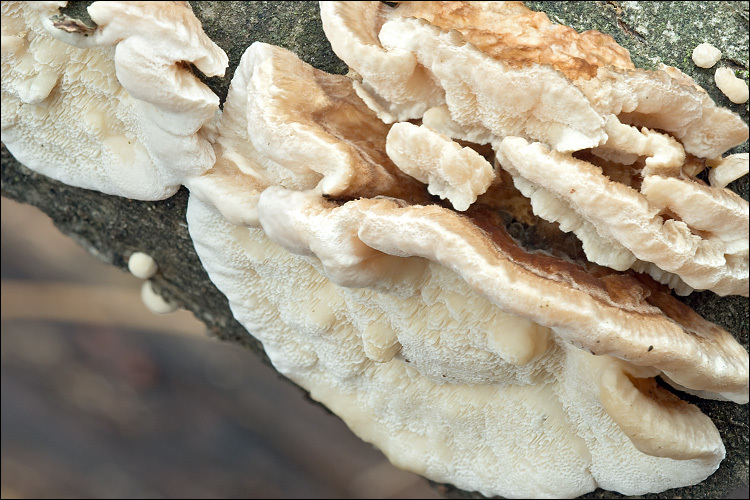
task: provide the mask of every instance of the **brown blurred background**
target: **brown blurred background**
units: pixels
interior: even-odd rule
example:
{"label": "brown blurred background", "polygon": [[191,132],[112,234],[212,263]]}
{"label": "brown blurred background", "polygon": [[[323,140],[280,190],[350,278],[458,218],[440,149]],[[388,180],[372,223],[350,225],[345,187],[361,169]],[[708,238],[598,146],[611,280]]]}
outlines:
{"label": "brown blurred background", "polygon": [[420,477],[394,468],[377,449],[355,437],[340,420],[306,399],[301,392],[243,348],[208,338],[201,323],[185,310],[158,317],[148,311],[140,300],[141,280],[95,259],[56,230],[48,218],[35,208],[2,198],[1,287],[2,434],[0,482],[2,498],[178,498],[442,498]]}

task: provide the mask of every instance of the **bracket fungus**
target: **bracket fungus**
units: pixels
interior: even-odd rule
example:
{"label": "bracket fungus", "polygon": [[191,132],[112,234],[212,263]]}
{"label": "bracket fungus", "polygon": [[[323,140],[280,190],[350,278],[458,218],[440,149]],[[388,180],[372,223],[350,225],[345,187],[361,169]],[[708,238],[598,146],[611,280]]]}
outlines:
{"label": "bracket fungus", "polygon": [[386,152],[401,170],[427,185],[430,194],[437,195],[443,199],[447,198],[456,210],[465,211],[476,201],[477,197],[487,191],[495,177],[492,165],[471,147],[462,147],[447,136],[435,131],[426,125],[416,126],[407,122],[399,122],[391,127],[386,140]]}
{"label": "bracket fungus", "polygon": [[96,28],[89,27],[58,13],[67,2],[8,2],[2,3],[2,138],[11,153],[29,168],[71,185],[121,196],[147,200],[163,199],[174,194],[187,177],[200,174],[215,162],[214,152],[201,129],[218,112],[219,98],[194,76],[187,65],[193,64],[207,75],[222,75],[228,63],[226,54],[205,35],[199,22],[186,2],[95,2],[87,9]]}
{"label": "bracket fungus", "polygon": [[[188,228],[198,256],[241,324],[261,342],[275,367],[342,418],[358,436],[378,446],[396,465],[466,490],[514,498],[575,497],[599,487],[633,496],[698,483],[714,472],[726,453],[720,435],[707,415],[669,391],[668,386],[705,398],[748,403],[748,353],[728,332],[709,322],[671,295],[667,283],[679,293],[705,288],[720,294],[748,295],[748,203],[723,186],[747,171],[747,155],[721,156],[748,137],[748,126],[733,112],[719,107],[687,76],[668,66],[654,72],[634,68],[627,51],[599,32],[577,33],[516,2],[412,2],[393,7],[380,2],[321,2],[322,24],[334,50],[352,68],[348,76],[327,74],[308,65],[288,50],[255,41],[243,55],[220,113],[191,75],[176,76],[180,61],[192,61],[204,72],[222,58],[196,29],[200,50],[170,60],[157,47],[146,56],[162,61],[168,79],[185,83],[194,102],[174,88],[175,107],[159,111],[126,75],[128,61],[107,31],[133,14],[125,5],[86,42],[118,72],[106,95],[124,105],[122,124],[150,119],[185,142],[178,155],[164,157],[148,136],[134,135],[143,160],[155,164],[162,197],[174,181],[189,187]],[[24,138],[25,127],[56,120],[57,84],[48,82],[40,53],[25,48],[40,40],[59,44],[34,23],[36,11],[11,3],[12,23],[3,28],[3,136]],[[552,238],[542,251],[509,234],[509,220],[522,220]],[[100,172],[86,187],[147,198],[157,194],[118,187],[89,162],[79,169]],[[578,236],[587,260],[555,245],[565,231]],[[82,54],[64,45],[64,67],[75,67]],[[175,130],[167,123],[182,112],[196,119]],[[5,113],[5,100],[37,117]],[[21,161],[55,160],[20,150]],[[108,136],[89,132],[91,144],[107,144]],[[154,169],[149,168],[137,182],[154,182]],[[712,167],[709,186],[696,175]],[[6,72],[22,77],[6,88]],[[161,165],[171,159],[190,166]],[[180,22],[197,26],[186,13]]]}
{"label": "bracket fungus", "polygon": [[[588,260],[620,270],[631,267],[675,288],[678,293],[709,289],[720,294],[748,295],[747,232],[734,230],[748,221],[748,202],[720,188],[701,186],[695,175],[734,146],[748,139],[748,127],[735,113],[719,107],[686,75],[671,66],[653,72],[634,68],[626,51],[604,34],[593,32],[578,34],[566,27],[551,24],[544,14],[530,11],[518,3],[407,2],[395,8],[376,2],[335,2],[322,5],[323,25],[336,53],[353,68],[359,95],[385,122],[417,120],[453,138],[493,146],[501,167],[510,171],[517,187],[529,197],[536,213],[581,237]],[[536,169],[543,157],[533,145],[511,158],[511,149],[521,144],[512,137],[546,148],[553,157],[545,164],[556,172],[536,170],[548,185],[541,185],[522,165]],[[679,216],[674,208],[701,200],[701,209],[717,218],[709,232],[688,216]],[[640,248],[644,238],[635,233],[645,225],[651,228],[649,235],[678,246],[676,257]],[[671,187],[680,186],[667,199],[655,204],[641,188],[658,184],[665,175]],[[365,44],[378,54],[378,65],[358,59],[352,48]],[[430,106],[418,108],[411,105],[418,97],[415,75],[420,75],[422,101]],[[409,68],[390,64],[391,58],[414,59]],[[569,185],[565,190],[557,180],[562,176]],[[613,224],[621,224],[623,231],[612,231]],[[389,83],[399,77],[403,85]],[[600,194],[591,199],[590,188]],[[626,211],[610,210],[616,206]]]}
{"label": "bracket fungus", "polygon": [[[188,226],[197,252],[214,283],[226,294],[235,317],[261,340],[274,366],[345,420],[355,433],[379,447],[397,465],[469,490],[512,497],[576,496],[598,486],[634,495],[700,481],[715,469],[725,452],[717,431],[706,415],[655,384],[655,377],[700,396],[744,403],[748,397],[748,354],[726,331],[703,320],[649,278],[523,250],[508,235],[492,189],[504,183],[495,170],[506,163],[499,152],[504,140],[525,140],[501,135],[503,129],[566,146],[581,143],[603,155],[642,161],[650,178],[678,175],[687,159],[682,142],[664,133],[620,123],[613,114],[604,116],[555,70],[544,67],[534,73],[566,87],[558,95],[577,95],[584,108],[568,122],[546,123],[559,110],[541,109],[529,120],[490,122],[496,110],[509,116],[504,103],[487,96],[486,116],[455,117],[449,105],[453,90],[433,91],[443,78],[398,51],[392,73],[405,66],[412,74],[384,86],[409,94],[400,102],[388,104],[383,96],[366,96],[373,85],[321,73],[282,49],[255,42],[242,57],[216,130],[217,164],[189,182]],[[482,54],[442,28],[410,20],[418,35],[434,35],[460,47],[460,58],[470,67]],[[386,25],[368,9],[391,9],[380,4],[325,4],[320,10],[337,12],[363,8],[365,13],[331,21]],[[346,45],[347,49],[371,53],[351,74],[358,79],[389,56],[370,41]],[[743,240],[733,198],[727,197],[733,222],[726,227],[726,239]],[[413,100],[416,81],[428,87],[419,108]],[[425,114],[422,125],[402,121],[418,108]],[[461,145],[482,137],[488,147]],[[428,199],[429,193],[447,200],[450,206]],[[416,46],[441,48],[441,40]],[[306,147],[287,150],[289,142]]]}
{"label": "bracket fungus", "polygon": [[[639,494],[697,482],[714,472],[725,451],[714,425],[693,406],[678,401],[650,379],[660,372],[651,362],[670,370],[668,379],[697,390],[738,399],[746,399],[747,353],[725,332],[694,317],[695,325],[678,325],[680,310],[673,320],[656,307],[637,302],[623,290],[624,304],[603,305],[614,296],[602,290],[600,300],[550,277],[537,275],[548,261],[531,269],[504,260],[500,251],[466,221],[457,218],[453,235],[438,209],[402,206],[384,199],[367,210],[357,234],[386,253],[445,259],[390,263],[400,280],[387,287],[381,278],[377,286],[351,288],[335,284],[318,258],[294,253],[273,242],[261,229],[238,227],[225,220],[215,208],[191,196],[188,212],[189,230],[210,277],[228,297],[235,317],[259,338],[276,368],[341,417],[357,435],[379,447],[396,465],[467,490],[510,497],[575,497],[598,486],[628,494]],[[353,201],[331,210],[360,211],[364,202]],[[595,357],[570,342],[602,348]],[[511,311],[523,310],[523,316],[505,312],[496,304],[505,299]],[[696,362],[710,364],[700,376],[693,370]],[[454,246],[475,253],[463,259]],[[475,283],[485,271],[495,271],[481,283]],[[581,298],[587,305],[558,303]],[[463,232],[474,232],[476,249]],[[694,334],[713,340],[696,344]],[[681,353],[694,353],[680,360],[668,359]],[[634,425],[642,417],[652,424]],[[449,247],[433,245],[439,239]],[[482,261],[495,258],[494,266]]]}
{"label": "bracket fungus", "polygon": [[212,169],[203,175],[192,178],[186,184],[191,192],[217,205],[230,220],[257,226],[257,197],[269,186],[276,185],[295,190],[314,192],[323,197],[342,199],[383,195],[428,201],[430,197],[421,183],[400,171],[386,155],[385,144],[389,127],[377,120],[372,120],[370,111],[351,90],[351,81],[344,76],[327,74],[304,63],[292,53],[279,47],[257,42],[245,51],[235,74],[220,120],[215,124],[217,160]]}

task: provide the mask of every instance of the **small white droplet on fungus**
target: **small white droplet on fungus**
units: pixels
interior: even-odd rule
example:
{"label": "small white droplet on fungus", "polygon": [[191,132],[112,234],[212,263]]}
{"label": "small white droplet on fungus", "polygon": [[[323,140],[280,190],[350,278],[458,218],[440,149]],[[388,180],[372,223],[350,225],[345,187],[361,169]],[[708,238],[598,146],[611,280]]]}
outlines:
{"label": "small white droplet on fungus", "polygon": [[693,49],[692,56],[693,61],[698,67],[705,68],[709,68],[714,66],[720,59],[722,55],[721,51],[719,49],[708,43],[701,43]]}
{"label": "small white droplet on fungus", "polygon": [[167,301],[153,290],[152,283],[149,281],[145,281],[141,289],[141,296],[142,300],[148,309],[155,314],[166,314],[174,311],[178,308]]}
{"label": "small white droplet on fungus", "polygon": [[158,268],[157,264],[151,256],[142,252],[135,252],[130,257],[128,261],[128,268],[131,273],[138,278],[145,279],[151,278],[156,272]]}

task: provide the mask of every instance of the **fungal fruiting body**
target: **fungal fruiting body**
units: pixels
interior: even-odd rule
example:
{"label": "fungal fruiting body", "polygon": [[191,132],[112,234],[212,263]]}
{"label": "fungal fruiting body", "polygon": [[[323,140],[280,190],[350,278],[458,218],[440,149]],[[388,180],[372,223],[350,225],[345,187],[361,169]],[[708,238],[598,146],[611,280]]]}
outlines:
{"label": "fungal fruiting body", "polygon": [[[706,164],[747,139],[748,127],[734,112],[718,107],[692,80],[674,67],[655,72],[634,69],[626,51],[605,35],[589,32],[579,35],[567,27],[551,25],[547,17],[514,3],[417,2],[391,7],[376,3],[325,2],[321,7],[324,27],[335,51],[359,76],[354,86],[360,96],[384,121],[417,119],[454,139],[493,145],[501,167],[509,171],[517,188],[529,198],[536,214],[579,236],[588,260],[620,270],[631,268],[647,273],[684,294],[694,289],[710,289],[722,295],[748,295],[747,234],[743,231],[726,238],[713,231],[706,233],[689,214],[674,216],[674,205],[704,204],[698,209],[723,221],[725,211],[731,220],[748,219],[748,202],[723,190],[703,187],[694,177]],[[642,187],[667,176],[679,190],[660,206],[651,203]],[[378,54],[377,64],[361,60],[355,48],[363,44]],[[670,241],[676,252],[662,253],[663,245],[644,247],[643,241]],[[513,136],[530,143],[529,150],[512,159],[510,150],[521,145]],[[559,175],[584,189],[564,190],[556,182]],[[541,160],[556,172],[523,170],[523,165],[533,168]],[[404,68],[391,62],[408,56],[413,64]],[[429,107],[419,108],[411,104],[420,94]],[[536,146],[549,148],[552,157],[534,153]],[[719,208],[713,199],[734,199]],[[586,196],[593,188],[600,196]],[[641,228],[642,237],[632,231]]]}
{"label": "fungal fruiting body", "polygon": [[717,69],[715,73],[715,81],[718,88],[734,103],[738,103],[739,104],[747,102],[750,92],[747,84],[741,79],[736,77],[733,71],[728,68],[723,67]]}
{"label": "fungal fruiting body", "polygon": [[695,47],[692,53],[692,61],[698,66],[702,68],[709,68],[715,65],[721,58],[722,54],[719,49],[709,43],[701,43]]}
{"label": "fungal fruiting body", "polygon": [[709,173],[709,181],[712,186],[721,187],[725,187],[730,183],[748,174],[749,166],[749,157],[748,153],[739,153],[707,162],[707,164],[712,167]]}
{"label": "fungal fruiting body", "polygon": [[177,307],[167,301],[160,295],[154,291],[150,278],[156,274],[158,267],[154,259],[149,255],[143,252],[135,252],[128,258],[128,270],[136,277],[145,280],[141,288],[141,298],[144,304],[149,310],[155,314],[166,314],[175,311]]}
{"label": "fungal fruiting body", "polygon": [[[342,418],[356,434],[380,448],[396,465],[466,490],[514,498],[576,497],[597,487],[634,495],[694,484],[713,474],[726,453],[719,432],[707,416],[657,383],[657,379],[694,395],[744,404],[748,402],[748,353],[726,330],[706,321],[672,296],[660,280],[681,293],[701,289],[748,296],[748,203],[722,186],[747,170],[747,156],[722,154],[748,138],[747,125],[733,112],[718,107],[691,79],[674,68],[650,71],[635,69],[626,50],[599,32],[576,33],[515,2],[412,2],[394,8],[380,2],[322,2],[322,23],[334,50],[352,69],[351,78],[317,71],[286,50],[258,42],[247,49],[236,71],[222,112],[191,131],[210,145],[214,161],[179,177],[189,189],[188,228],[198,254],[212,281],[227,297],[234,316],[260,340],[275,367]],[[581,255],[565,243],[565,231],[581,241]],[[695,177],[707,166],[713,169],[710,186]],[[509,228],[522,222],[527,232],[512,238]]]}
{"label": "fungal fruiting body", "polygon": [[177,307],[166,300],[153,289],[152,282],[147,280],[142,284],[141,291],[141,298],[144,304],[149,310],[155,314],[167,314],[175,311]]}
{"label": "fungal fruiting body", "polygon": [[225,53],[208,39],[186,2],[94,2],[88,10],[97,28],[87,28],[74,22],[62,22],[59,9],[68,2],[10,2],[2,2],[2,138],[11,153],[29,168],[71,185],[132,198],[150,200],[162,199],[174,194],[187,177],[200,174],[215,162],[214,151],[201,129],[214,117],[219,105],[218,97],[186,68],[185,62],[193,63],[207,75],[223,74],[228,61]]}
{"label": "fungal fruiting body", "polygon": [[155,274],[158,269],[158,267],[154,259],[148,254],[141,252],[135,252],[128,258],[128,270],[136,277],[143,279],[149,279]]}
{"label": "fungal fruiting body", "polygon": [[[347,78],[315,71],[288,51],[257,42],[246,51],[235,74],[218,128],[217,164],[192,181],[187,223],[198,253],[213,282],[226,294],[235,317],[261,340],[274,366],[345,420],[355,433],[379,447],[397,465],[467,490],[509,497],[573,497],[599,487],[635,495],[698,482],[714,472],[725,452],[716,428],[699,410],[656,385],[655,377],[705,397],[747,402],[748,354],[727,332],[703,320],[647,277],[525,251],[506,232],[498,193],[511,193],[514,172],[485,170],[493,162],[506,166],[504,142],[528,140],[494,135],[501,130],[551,136],[563,150],[574,144],[605,145],[614,152],[625,143],[653,177],[670,181],[670,169],[681,169],[686,160],[683,144],[670,136],[604,119],[579,91],[567,90],[584,106],[566,124],[550,109],[534,109],[538,118],[519,124],[502,121],[491,131],[480,120],[464,127],[445,104],[436,104],[428,125],[399,122],[389,128],[381,125],[420,107],[408,99],[402,108],[379,97],[356,99],[367,85],[350,85]],[[742,241],[742,202],[724,191],[707,191],[732,221],[718,230],[726,241]],[[291,136],[305,145],[303,162],[284,149]],[[449,138],[459,132],[463,141],[486,138],[469,152]],[[417,22],[423,30],[456,43],[456,36]],[[733,273],[717,263],[709,269],[734,284]],[[561,165],[573,160],[571,154],[542,148],[543,154],[563,154]],[[597,190],[599,172],[592,182],[574,184],[578,188]],[[488,103],[500,115],[513,114],[503,104]],[[570,167],[550,177],[575,177]],[[629,194],[623,198],[645,206],[647,202]],[[446,200],[444,205],[429,200],[430,193]],[[426,102],[442,93],[428,89]],[[733,124],[735,116],[718,112]],[[556,116],[553,124],[538,117]],[[564,84],[552,71],[548,78]]]}
{"label": "fungal fruiting body", "polygon": [[[263,230],[236,226],[226,221],[215,208],[191,196],[188,213],[189,227],[197,250],[214,282],[228,296],[235,317],[261,340],[274,366],[342,418],[358,436],[378,446],[397,466],[470,491],[521,498],[574,497],[599,486],[633,495],[699,482],[714,471],[725,454],[721,439],[711,421],[690,404],[666,400],[672,394],[651,385],[658,369],[627,362],[610,355],[595,356],[570,344],[551,329],[521,316],[505,313],[445,265],[417,257],[401,257],[380,274],[398,277],[388,286],[381,281],[369,287],[348,288],[332,282],[319,258],[292,253],[268,238]],[[400,209],[388,201],[370,221],[364,219],[360,232],[391,229]],[[739,364],[731,369],[740,386],[711,389],[742,394],[743,369]],[[611,331],[590,342],[604,344],[628,343],[617,332]],[[530,299],[521,305],[540,309],[552,307],[553,294],[547,293],[537,303]],[[728,342],[738,363],[747,359],[741,348],[723,334],[718,343]],[[626,353],[647,363],[648,345]],[[647,341],[659,341],[663,355],[675,353],[657,333]],[[532,298],[538,291],[519,283]],[[622,355],[626,352],[609,346],[602,349]],[[667,317],[658,321],[679,330]],[[577,307],[566,312],[573,316],[581,315]],[[662,314],[655,308],[648,312],[658,318]],[[405,214],[405,225],[414,220]]]}

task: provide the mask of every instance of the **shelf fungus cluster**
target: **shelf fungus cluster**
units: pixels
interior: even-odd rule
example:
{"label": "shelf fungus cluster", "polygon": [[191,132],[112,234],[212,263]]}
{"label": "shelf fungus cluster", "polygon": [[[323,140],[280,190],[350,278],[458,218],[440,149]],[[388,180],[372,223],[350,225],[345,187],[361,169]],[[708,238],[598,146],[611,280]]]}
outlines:
{"label": "shelf fungus cluster", "polygon": [[178,190],[185,177],[202,173],[213,165],[215,158],[213,150],[201,128],[214,117],[219,107],[219,98],[194,75],[188,66],[192,64],[208,76],[223,75],[228,62],[226,54],[206,36],[188,4],[181,2],[95,2],[88,10],[96,29],[59,12],[67,2],[2,2],[2,140],[16,158],[30,168],[70,185],[137,199],[156,200],[171,196]]}
{"label": "shelf fungus cluster", "polygon": [[[380,448],[396,465],[466,490],[508,497],[575,497],[598,487],[634,495],[694,484],[713,474],[726,453],[720,435],[708,416],[670,391],[669,386],[706,398],[748,403],[748,353],[729,333],[699,316],[672,295],[707,289],[719,294],[748,296],[748,202],[724,187],[748,171],[748,155],[722,155],[748,138],[748,127],[734,112],[718,107],[690,78],[671,66],[650,72],[633,67],[628,52],[601,32],[578,33],[514,2],[408,2],[395,7],[379,2],[321,2],[322,24],[336,54],[352,68],[348,76],[331,75],[310,66],[285,49],[257,42],[248,48],[235,72],[224,108],[184,67],[188,61],[207,74],[221,74],[226,57],[207,39],[187,6],[147,13],[148,5],[93,4],[90,11],[98,27],[88,34],[76,22],[55,23],[57,6],[24,7],[11,2],[3,7],[3,141],[28,166],[75,185],[142,199],[169,195],[176,184],[189,187],[188,228],[209,277],[228,298],[235,317],[261,341],[275,367],[342,418],[356,434]],[[73,141],[98,150],[69,157]],[[164,133],[178,138],[180,144],[164,155]],[[158,99],[141,90],[142,83],[167,90]],[[530,238],[507,229],[523,222]],[[135,184],[119,184],[125,168]],[[696,177],[708,167],[710,184]],[[40,130],[55,137],[34,142]]]}

